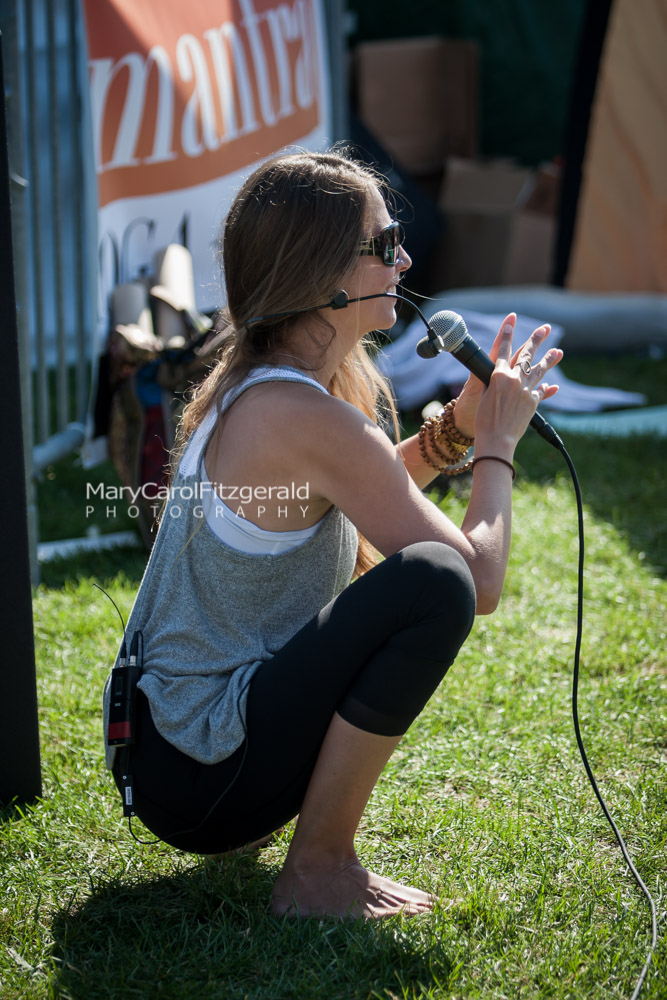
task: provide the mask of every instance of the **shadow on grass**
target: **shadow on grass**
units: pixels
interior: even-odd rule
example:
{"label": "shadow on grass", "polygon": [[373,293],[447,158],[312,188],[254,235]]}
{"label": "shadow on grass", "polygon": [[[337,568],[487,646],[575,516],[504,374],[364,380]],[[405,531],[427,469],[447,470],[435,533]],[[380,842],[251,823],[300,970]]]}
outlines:
{"label": "shadow on grass", "polygon": [[39,797],[35,797],[29,800],[20,800],[16,798],[0,807],[0,829],[3,827],[13,823],[19,823],[26,820],[33,807],[38,805],[41,801]]}
{"label": "shadow on grass", "polygon": [[451,961],[434,943],[430,917],[379,922],[324,920],[283,921],[270,915],[267,903],[276,872],[251,856],[219,863],[206,860],[197,867],[176,875],[127,882],[116,880],[97,886],[79,907],[75,903],[57,914],[53,923],[54,957],[58,970],[54,994],[77,1000],[153,995],[181,1000],[251,1000],[291,1000],[297,998],[339,999],[402,996],[401,984],[445,984],[451,971]]}

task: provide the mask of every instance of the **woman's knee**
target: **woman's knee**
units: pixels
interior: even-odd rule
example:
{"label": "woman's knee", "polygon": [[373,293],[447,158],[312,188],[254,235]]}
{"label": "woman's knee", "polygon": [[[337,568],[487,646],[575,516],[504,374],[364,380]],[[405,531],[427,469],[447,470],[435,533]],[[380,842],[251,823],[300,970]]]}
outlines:
{"label": "woman's knee", "polygon": [[476,606],[476,594],[472,575],[463,557],[449,545],[434,540],[411,544],[396,554],[400,557],[401,583],[405,594],[410,593],[421,605],[425,602],[436,612],[440,612],[459,624],[463,633],[467,635],[474,621]]}

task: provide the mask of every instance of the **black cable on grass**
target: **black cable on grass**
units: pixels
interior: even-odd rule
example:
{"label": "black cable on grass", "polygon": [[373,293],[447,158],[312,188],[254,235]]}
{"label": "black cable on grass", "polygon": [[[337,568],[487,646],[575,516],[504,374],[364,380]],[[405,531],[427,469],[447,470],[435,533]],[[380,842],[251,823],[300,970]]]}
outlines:
{"label": "black cable on grass", "polygon": [[581,492],[573,462],[561,441],[558,450],[562,453],[570,471],[575,493],[577,505],[579,548],[577,603],[577,622],[574,659],[572,698],[572,711],[575,735],[583,764],[590,783],[603,812],[611,827],[626,862],[635,881],[647,900],[651,917],[652,940],[645,963],[630,1000],[637,1000],[645,981],[653,954],[657,946],[657,915],[655,902],[649,890],[639,874],[615,822],[599,789],[586,753],[579,724],[578,701],[578,687],[580,667],[580,655],[583,625],[584,540],[583,506]]}

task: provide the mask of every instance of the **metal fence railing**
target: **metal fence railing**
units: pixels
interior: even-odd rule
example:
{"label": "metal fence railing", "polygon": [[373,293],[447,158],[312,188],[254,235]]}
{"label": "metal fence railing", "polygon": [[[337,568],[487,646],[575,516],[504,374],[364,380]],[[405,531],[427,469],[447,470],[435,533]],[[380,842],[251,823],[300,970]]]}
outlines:
{"label": "metal fence railing", "polygon": [[5,60],[4,82],[7,106],[17,303],[22,363],[23,419],[33,571],[36,580],[37,517],[32,480],[49,464],[80,446],[84,439],[90,390],[96,278],[91,268],[95,258],[95,208],[91,190],[92,153],[87,156],[86,127],[86,95],[82,17],[78,0],[5,0],[0,6],[0,29],[3,35]]}

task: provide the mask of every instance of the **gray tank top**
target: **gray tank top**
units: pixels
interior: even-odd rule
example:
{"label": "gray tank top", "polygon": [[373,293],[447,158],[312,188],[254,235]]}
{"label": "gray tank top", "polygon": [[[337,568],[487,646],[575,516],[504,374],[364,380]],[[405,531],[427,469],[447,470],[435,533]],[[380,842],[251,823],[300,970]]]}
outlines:
{"label": "gray tank top", "polygon": [[[232,754],[243,741],[248,684],[258,667],[276,653],[307,622],[350,583],[356,559],[357,539],[356,529],[340,510],[333,506],[319,522],[318,530],[298,547],[273,555],[248,554],[231,548],[218,538],[201,516],[209,486],[204,468],[203,455],[218,418],[213,410],[193,434],[180,461],[154,545],[127,626],[128,641],[136,630],[142,630],[144,642],[144,672],[138,685],[149,700],[153,721],[161,735],[184,753],[205,764],[217,763]],[[250,386],[268,381],[302,382],[326,392],[325,388],[296,368],[268,367],[257,370],[223,399],[222,412]],[[107,682],[104,695],[105,734],[109,699]],[[113,766],[114,750],[107,747],[107,767]],[[226,502],[235,509],[234,499]]]}

